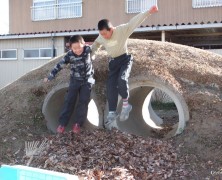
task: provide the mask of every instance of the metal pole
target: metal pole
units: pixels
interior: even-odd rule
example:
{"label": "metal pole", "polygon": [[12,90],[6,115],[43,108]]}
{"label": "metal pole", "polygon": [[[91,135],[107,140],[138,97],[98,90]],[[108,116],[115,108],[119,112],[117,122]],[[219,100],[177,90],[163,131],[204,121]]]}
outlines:
{"label": "metal pole", "polygon": [[161,34],[161,41],[164,42],[165,42],[165,31],[162,31]]}

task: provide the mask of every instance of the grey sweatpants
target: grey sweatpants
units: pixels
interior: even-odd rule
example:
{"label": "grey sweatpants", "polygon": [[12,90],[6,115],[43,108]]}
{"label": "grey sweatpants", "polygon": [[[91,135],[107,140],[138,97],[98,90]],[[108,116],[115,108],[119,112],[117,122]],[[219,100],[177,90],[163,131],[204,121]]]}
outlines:
{"label": "grey sweatpants", "polygon": [[116,111],[118,99],[118,94],[124,99],[128,98],[129,96],[128,78],[129,78],[131,70],[131,68],[133,63],[133,59],[131,55],[124,54],[115,58],[111,58],[109,62],[109,70],[107,84],[107,94],[109,109],[109,111]]}

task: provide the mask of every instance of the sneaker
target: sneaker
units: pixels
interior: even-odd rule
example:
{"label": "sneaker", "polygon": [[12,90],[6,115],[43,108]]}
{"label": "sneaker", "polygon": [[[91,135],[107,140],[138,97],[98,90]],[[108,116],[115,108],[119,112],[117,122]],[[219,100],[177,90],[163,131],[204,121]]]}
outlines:
{"label": "sneaker", "polygon": [[59,125],[56,131],[58,132],[56,133],[62,134],[60,133],[64,133],[65,129],[65,127],[61,125]]}
{"label": "sneaker", "polygon": [[106,122],[105,123],[105,127],[107,127],[113,122],[116,120],[117,120],[118,116],[119,115],[115,112],[116,113],[108,113]]}
{"label": "sneaker", "polygon": [[80,133],[80,125],[77,123],[73,125],[73,130],[72,128],[73,133],[77,134]]}
{"label": "sneaker", "polygon": [[127,107],[123,107],[120,115],[120,121],[124,121],[128,119],[130,111],[132,110],[132,105],[128,104],[128,106]]}

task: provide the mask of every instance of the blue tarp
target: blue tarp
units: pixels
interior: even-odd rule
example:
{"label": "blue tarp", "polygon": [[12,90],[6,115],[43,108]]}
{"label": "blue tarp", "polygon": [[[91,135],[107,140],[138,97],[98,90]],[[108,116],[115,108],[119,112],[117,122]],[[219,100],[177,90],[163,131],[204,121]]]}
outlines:
{"label": "blue tarp", "polygon": [[0,169],[0,180],[78,180],[78,178],[77,176],[63,173],[46,170],[24,166],[16,165],[17,166],[2,165]]}

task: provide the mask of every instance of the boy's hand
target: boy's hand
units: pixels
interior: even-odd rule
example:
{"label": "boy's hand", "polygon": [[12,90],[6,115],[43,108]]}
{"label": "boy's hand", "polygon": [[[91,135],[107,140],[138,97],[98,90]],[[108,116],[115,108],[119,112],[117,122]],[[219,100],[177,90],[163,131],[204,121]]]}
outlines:
{"label": "boy's hand", "polygon": [[156,5],[152,6],[149,10],[148,13],[151,14],[158,12],[158,7]]}
{"label": "boy's hand", "polygon": [[44,78],[44,81],[45,83],[50,81],[49,80],[48,78]]}

